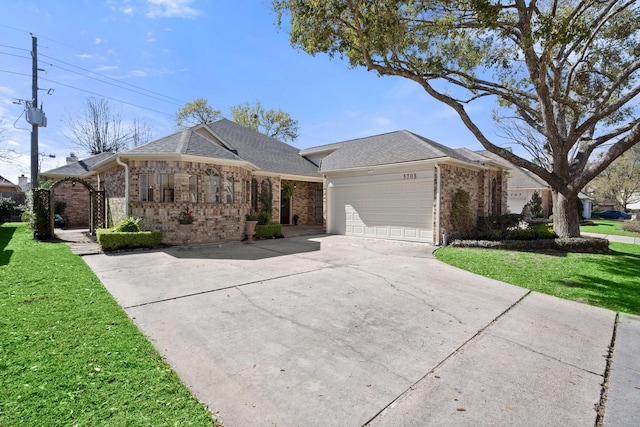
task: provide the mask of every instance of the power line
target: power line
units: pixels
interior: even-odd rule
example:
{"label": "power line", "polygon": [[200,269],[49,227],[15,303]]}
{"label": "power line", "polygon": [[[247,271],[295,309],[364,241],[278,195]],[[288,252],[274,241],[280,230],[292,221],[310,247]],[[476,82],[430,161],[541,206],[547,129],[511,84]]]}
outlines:
{"label": "power line", "polygon": [[[106,84],[110,85],[132,92],[155,99],[164,102],[179,106],[183,106],[184,102],[179,103],[165,99],[142,92],[143,91],[156,94],[155,92],[141,88],[139,88],[141,91],[130,89],[121,85],[102,80],[101,79],[84,74],[78,72],[70,69],[52,64],[47,64],[53,67],[55,67],[77,75],[78,75]],[[110,78],[108,76],[104,76],[119,83],[127,84],[126,82],[121,82],[116,79]],[[175,99],[173,98],[159,94],[160,96],[171,99]],[[89,71],[90,72],[97,75],[102,76],[101,74]],[[128,84],[129,86],[137,87],[132,85]],[[45,54],[40,56],[46,56]],[[75,67],[81,69],[81,67]],[[57,60],[60,62],[65,62]]]}
{"label": "power line", "polygon": [[6,70],[4,70],[0,69],[0,72],[4,72],[5,73],[18,75],[31,77],[31,74],[17,72]]}
{"label": "power line", "polygon": [[168,113],[146,107],[135,104],[115,98],[104,95],[91,91],[83,89],[77,87],[62,83],[50,79],[44,78],[40,79],[46,81],[56,84],[67,87],[72,89],[91,94],[97,96],[124,104],[132,106],[154,112],[168,116],[173,118],[173,115]]}

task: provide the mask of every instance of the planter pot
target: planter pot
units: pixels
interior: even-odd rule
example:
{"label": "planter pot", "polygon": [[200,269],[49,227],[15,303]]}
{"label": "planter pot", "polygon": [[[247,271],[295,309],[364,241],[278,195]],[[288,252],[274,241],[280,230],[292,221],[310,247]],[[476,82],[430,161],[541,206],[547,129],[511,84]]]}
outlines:
{"label": "planter pot", "polygon": [[249,242],[253,242],[253,237],[255,233],[256,227],[258,221],[246,221],[245,226],[245,233]]}
{"label": "planter pot", "polygon": [[176,236],[178,241],[185,245],[190,243],[191,239],[193,224],[176,224]]}

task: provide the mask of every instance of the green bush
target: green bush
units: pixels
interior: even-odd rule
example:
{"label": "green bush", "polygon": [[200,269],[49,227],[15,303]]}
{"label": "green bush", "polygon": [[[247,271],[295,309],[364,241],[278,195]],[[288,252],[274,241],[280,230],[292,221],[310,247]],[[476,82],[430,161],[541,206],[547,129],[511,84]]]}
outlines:
{"label": "green bush", "polygon": [[455,240],[450,245],[454,247],[470,247],[509,250],[528,251],[551,250],[566,252],[585,253],[592,253],[605,254],[610,252],[608,240],[599,238],[584,238],[564,238],[548,239],[526,240],[503,240],[499,241],[479,240]]}
{"label": "green bush", "polygon": [[525,240],[548,239],[554,239],[558,237],[553,231],[547,229],[545,224],[545,227],[534,227],[522,230],[512,230],[506,233],[506,240]]}
{"label": "green bush", "polygon": [[473,217],[470,206],[470,201],[471,199],[469,193],[464,190],[459,188],[457,189],[452,198],[451,219],[454,229],[450,231],[450,234],[454,236],[468,237],[473,229]]}
{"label": "green bush", "polygon": [[113,227],[113,231],[121,232],[136,233],[141,231],[139,224],[141,218],[127,217]]}
{"label": "green bush", "polygon": [[282,225],[277,223],[272,223],[264,225],[259,224],[256,226],[255,237],[260,239],[273,238],[282,236]]}
{"label": "green bush", "polygon": [[271,220],[271,215],[269,212],[263,211],[258,214],[258,225],[269,225],[269,224]]}
{"label": "green bush", "polygon": [[505,214],[501,215],[481,216],[477,217],[476,228],[473,237],[477,239],[498,240],[504,239],[509,231],[517,228],[522,216],[518,214]]}
{"label": "green bush", "polygon": [[96,233],[98,242],[104,250],[110,250],[136,248],[150,248],[157,247],[161,244],[162,238],[162,233],[160,232],[147,231],[133,232],[124,232],[116,231],[113,229],[98,229]]}

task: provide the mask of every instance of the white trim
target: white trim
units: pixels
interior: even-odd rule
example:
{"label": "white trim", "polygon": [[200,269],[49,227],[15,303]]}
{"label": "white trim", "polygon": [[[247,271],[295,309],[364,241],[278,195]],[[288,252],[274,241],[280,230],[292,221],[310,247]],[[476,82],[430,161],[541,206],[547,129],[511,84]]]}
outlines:
{"label": "white trim", "polygon": [[441,171],[440,167],[437,162],[433,164],[437,172],[436,175],[437,182],[436,193],[436,202],[435,207],[436,205],[435,220],[435,243],[438,247],[441,245],[440,226],[440,214],[441,206],[440,208],[441,190]]}
{"label": "white trim", "polygon": [[129,193],[129,168],[127,163],[122,162],[119,155],[115,158],[117,164],[118,164],[124,167],[125,171],[125,216],[128,217],[129,215],[129,198],[130,200]]}

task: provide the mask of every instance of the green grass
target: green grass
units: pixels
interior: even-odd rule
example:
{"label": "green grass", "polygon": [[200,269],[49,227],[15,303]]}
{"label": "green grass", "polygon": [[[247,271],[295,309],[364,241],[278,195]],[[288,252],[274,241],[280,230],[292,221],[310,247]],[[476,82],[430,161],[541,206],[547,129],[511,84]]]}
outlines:
{"label": "green grass", "polygon": [[214,418],[190,393],[145,337],[138,330],[80,257],[73,255],[65,244],[35,242],[27,225],[20,222],[0,225],[0,426],[215,426]]}
{"label": "green grass", "polygon": [[550,295],[598,306],[616,311],[640,315],[640,245],[611,242],[610,246],[612,253],[608,255],[575,253],[547,254],[487,249],[446,247],[435,251],[436,258],[446,263],[471,272]]}
{"label": "green grass", "polygon": [[620,220],[614,220],[596,219],[591,221],[593,221],[595,225],[581,226],[580,228],[581,232],[587,232],[603,234],[610,235],[615,235],[636,237],[640,237],[640,233],[638,233],[622,230],[621,227],[624,222]]}

